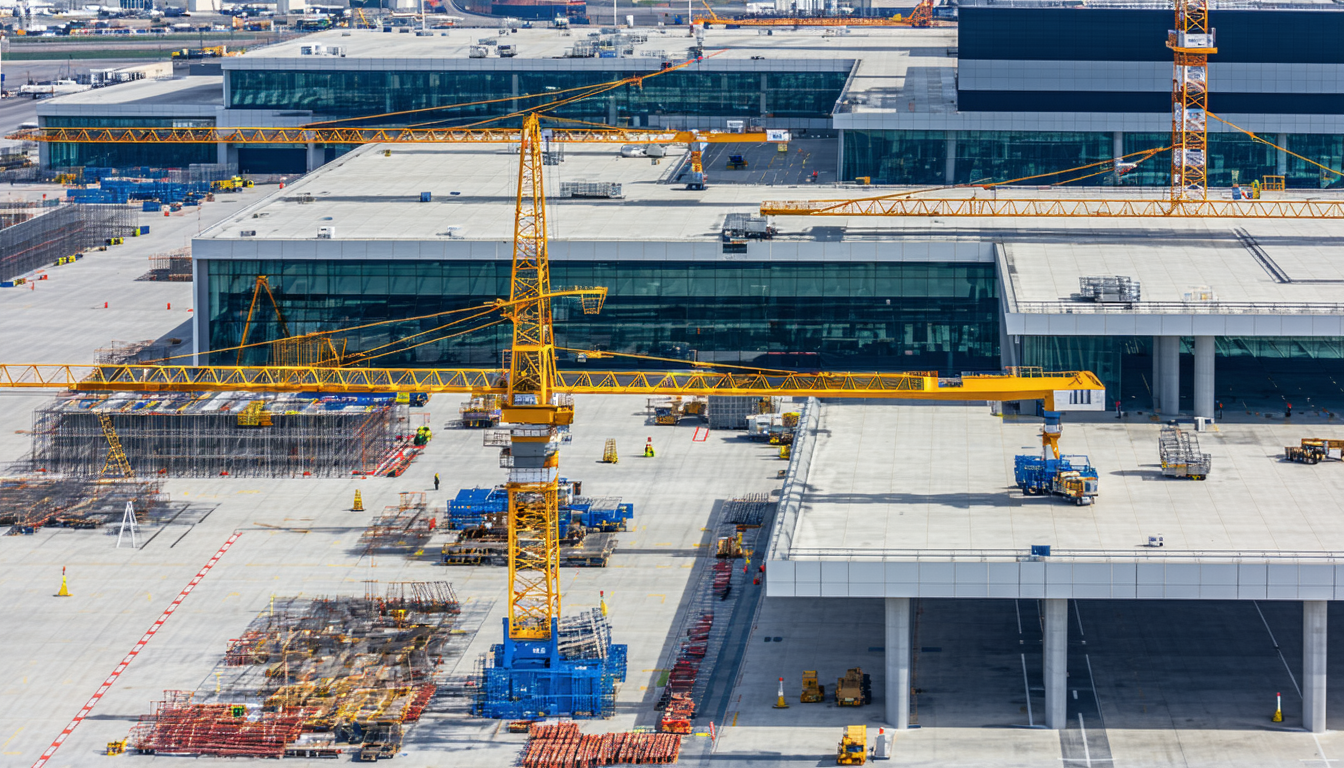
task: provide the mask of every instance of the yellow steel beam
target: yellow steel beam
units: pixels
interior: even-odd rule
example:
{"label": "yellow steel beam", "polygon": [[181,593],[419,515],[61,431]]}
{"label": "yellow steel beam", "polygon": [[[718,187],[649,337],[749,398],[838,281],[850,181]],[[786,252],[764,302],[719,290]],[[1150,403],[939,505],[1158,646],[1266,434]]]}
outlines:
{"label": "yellow steel beam", "polygon": [[[1003,374],[977,374],[943,379],[932,373],[802,373],[787,374],[736,373],[690,370],[669,372],[562,371],[557,373],[556,389],[573,394],[815,396],[819,397],[939,400],[1003,400],[1050,399],[1057,391],[1102,391],[1105,385],[1091,372],[1059,372],[1013,371]],[[445,393],[452,392],[507,393],[501,369],[385,369],[359,368],[106,365],[0,364],[0,388],[62,388],[80,391],[234,391],[355,393],[406,392]]]}
{"label": "yellow steel beam", "polygon": [[502,372],[488,369],[383,369],[361,368],[196,366],[18,364],[0,364],[0,388],[65,388],[78,391],[181,391],[185,392],[220,391],[362,393],[393,392],[468,392],[493,389]]}
{"label": "yellow steel beam", "polygon": [[760,206],[760,214],[766,216],[1013,217],[1180,218],[1296,219],[1344,219],[1344,202],[1301,200],[1191,200],[1175,203],[1166,199],[1025,199],[892,197],[840,200],[763,201]]}
{"label": "yellow steel beam", "polygon": [[[48,127],[22,130],[8,135],[10,139],[45,142],[174,144],[185,143],[283,144],[361,144],[516,143],[520,141],[520,128],[487,128],[465,129],[443,128],[350,128],[334,127],[312,128],[265,128],[249,127],[227,128],[136,128]],[[745,133],[579,128],[549,128],[542,131],[546,140],[559,143],[762,143],[768,140],[764,132]]]}

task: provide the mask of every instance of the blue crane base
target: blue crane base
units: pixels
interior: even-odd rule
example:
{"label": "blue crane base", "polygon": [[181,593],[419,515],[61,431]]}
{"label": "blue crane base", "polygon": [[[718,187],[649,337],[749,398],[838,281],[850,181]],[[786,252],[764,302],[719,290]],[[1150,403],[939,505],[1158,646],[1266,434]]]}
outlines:
{"label": "blue crane base", "polygon": [[498,719],[525,719],[551,717],[583,719],[610,717],[614,712],[615,685],[625,680],[627,645],[608,643],[597,658],[566,658],[560,650],[558,623],[553,619],[550,639],[542,641],[520,641],[510,639],[507,617],[504,621],[504,643],[492,646],[488,665],[481,672],[475,708],[476,715]]}

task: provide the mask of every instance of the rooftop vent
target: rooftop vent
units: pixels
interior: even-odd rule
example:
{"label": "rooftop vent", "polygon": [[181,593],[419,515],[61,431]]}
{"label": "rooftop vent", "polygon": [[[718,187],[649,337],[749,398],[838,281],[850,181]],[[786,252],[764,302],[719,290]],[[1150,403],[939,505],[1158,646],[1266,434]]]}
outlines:
{"label": "rooftop vent", "polygon": [[1080,292],[1070,295],[1071,300],[1101,303],[1131,303],[1141,301],[1141,285],[1139,281],[1127,276],[1084,276],[1079,278]]}

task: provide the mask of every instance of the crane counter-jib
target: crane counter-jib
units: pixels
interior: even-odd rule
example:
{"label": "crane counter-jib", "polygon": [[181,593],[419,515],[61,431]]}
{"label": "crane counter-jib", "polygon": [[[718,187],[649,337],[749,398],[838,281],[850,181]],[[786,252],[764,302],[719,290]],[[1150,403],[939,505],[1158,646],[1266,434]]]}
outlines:
{"label": "crane counter-jib", "polygon": [[[976,374],[948,377],[925,373],[770,373],[689,370],[683,371],[558,371],[554,389],[572,394],[773,396],[812,396],[830,398],[965,401],[1044,400],[1047,410],[1101,410],[1105,408],[1104,384],[1091,372]],[[112,365],[0,364],[0,388],[63,388],[79,391],[226,391],[360,393],[385,392],[507,394],[505,371],[494,369],[265,367]]]}

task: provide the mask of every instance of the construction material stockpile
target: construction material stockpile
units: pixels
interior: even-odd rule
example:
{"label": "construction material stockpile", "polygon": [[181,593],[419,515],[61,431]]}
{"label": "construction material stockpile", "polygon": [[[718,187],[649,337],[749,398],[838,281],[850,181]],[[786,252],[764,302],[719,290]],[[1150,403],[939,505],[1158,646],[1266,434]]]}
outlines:
{"label": "construction material stockpile", "polygon": [[138,212],[125,205],[68,205],[62,204],[22,222],[0,229],[0,281],[8,281],[38,268],[49,267],[60,259],[108,245],[111,239],[130,236],[139,216]]}
{"label": "construction material stockpile", "polygon": [[191,248],[190,246],[152,255],[149,258],[151,267],[149,272],[136,279],[143,281],[167,281],[188,282],[192,281],[192,267]]}
{"label": "construction material stockpile", "polygon": [[101,481],[95,478],[53,477],[0,478],[0,526],[10,526],[8,534],[29,534],[42,527],[97,528],[123,519],[127,502],[131,503],[138,522],[147,523],[167,512],[168,497],[162,492],[162,481],[113,480]]}
{"label": "construction material stockpile", "polygon": [[379,595],[377,582],[366,582],[366,596],[280,601],[264,610],[238,638],[231,640],[214,679],[194,694],[170,696],[134,727],[127,741],[132,749],[159,754],[246,756],[252,757],[333,756],[342,751],[396,752],[406,726],[417,721],[438,690],[437,672],[451,645],[461,607],[447,582],[393,582]]}
{"label": "construction material stockpile", "polygon": [[436,518],[430,510],[425,492],[400,492],[398,505],[385,507],[384,511],[372,521],[361,537],[361,546],[366,554],[405,553],[409,551],[419,551],[433,534],[437,526]]}
{"label": "construction material stockpile", "polygon": [[1202,452],[1196,436],[1173,425],[1167,425],[1162,428],[1159,440],[1159,452],[1163,476],[1204,480],[1211,470],[1211,455]]}
{"label": "construction material stockpile", "polygon": [[84,477],[97,476],[103,470],[109,447],[103,416],[114,430],[136,477],[199,477],[232,476],[265,477],[340,476],[389,472],[395,455],[408,451],[411,434],[405,406],[395,404],[391,395],[261,395],[244,391],[203,394],[181,393],[90,395],[70,395],[57,398],[52,404],[33,412],[32,469]]}
{"label": "construction material stockpile", "polygon": [[508,669],[503,664],[507,651],[503,644],[493,644],[490,654],[482,658],[477,669],[477,696],[473,709],[476,715],[499,719],[518,719],[546,717],[562,713],[575,717],[606,718],[614,714],[616,686],[626,679],[627,645],[611,643],[610,624],[601,609],[591,609],[560,619],[548,650],[553,660],[550,666],[530,670]]}
{"label": "construction material stockpile", "polygon": [[550,724],[533,724],[519,764],[525,768],[585,768],[626,764],[675,764],[679,756],[681,737],[673,734],[630,732],[585,735],[580,733],[578,724],[569,722]]}
{"label": "construction material stockpile", "polygon": [[[622,502],[620,497],[580,497],[581,482],[560,477],[558,499],[561,522],[560,539],[562,564],[572,567],[606,567],[616,545],[615,533],[625,531],[634,514],[632,504]],[[448,503],[444,526],[458,532],[456,540],[441,547],[441,562],[446,565],[507,565],[507,517],[508,495],[504,487],[463,489]]]}

